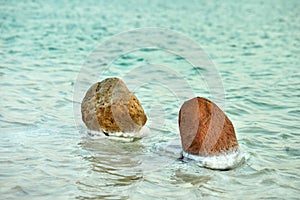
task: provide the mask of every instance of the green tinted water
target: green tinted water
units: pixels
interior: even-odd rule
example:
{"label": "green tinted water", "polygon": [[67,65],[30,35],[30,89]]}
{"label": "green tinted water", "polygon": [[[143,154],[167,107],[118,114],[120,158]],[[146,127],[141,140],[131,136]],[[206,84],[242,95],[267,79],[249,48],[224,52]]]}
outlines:
{"label": "green tinted water", "polygon": [[[300,5],[299,1],[241,1],[224,2],[184,1],[138,1],[120,1],[100,2],[92,1],[66,1],[62,2],[50,1],[0,1],[0,135],[0,196],[4,199],[34,198],[81,199],[95,198],[104,199],[153,199],[197,199],[201,198],[238,199],[244,198],[261,199],[289,199],[298,197],[300,185],[299,179],[300,161],[299,103],[300,91],[299,55],[300,51],[299,35],[300,27],[299,13]],[[85,126],[79,126],[74,122],[73,103],[73,93],[78,73],[90,54],[103,40],[121,32],[144,27],[161,27],[178,31],[199,43],[216,65],[222,80],[225,92],[225,111],[234,123],[241,149],[247,154],[247,161],[236,169],[228,171],[216,171],[200,168],[194,163],[181,163],[172,152],[169,141],[178,141],[177,114],[180,106],[168,88],[154,82],[151,87],[147,85],[135,91],[147,113],[156,108],[165,112],[153,112],[164,115],[162,125],[157,129],[153,128],[151,136],[132,143],[125,143],[87,136]],[[106,76],[112,75],[121,77],[127,75],[132,66],[153,63],[163,64],[187,78],[196,95],[211,97],[205,83],[186,62],[161,51],[138,51],[115,61]],[[159,121],[153,116],[149,116],[149,123]]]}

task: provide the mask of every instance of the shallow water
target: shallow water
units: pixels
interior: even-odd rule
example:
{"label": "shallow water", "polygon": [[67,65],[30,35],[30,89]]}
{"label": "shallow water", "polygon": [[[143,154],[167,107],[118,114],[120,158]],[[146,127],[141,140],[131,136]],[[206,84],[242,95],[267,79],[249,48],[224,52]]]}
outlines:
{"label": "shallow water", "polygon": [[[108,199],[150,199],[154,198],[165,199],[197,199],[201,198],[218,199],[240,199],[246,196],[252,199],[297,199],[300,192],[299,170],[300,162],[299,118],[300,76],[299,68],[300,38],[299,1],[255,1],[247,2],[234,1],[230,3],[193,1],[187,3],[183,1],[151,1],[127,2],[120,1],[100,2],[91,0],[87,1],[42,2],[41,1],[1,1],[0,6],[0,135],[0,193],[1,199],[35,198],[62,199],[87,199],[91,198]],[[233,170],[225,171],[217,171],[201,168],[194,162],[182,162],[177,159],[177,153],[172,142],[179,142],[179,134],[177,123],[177,114],[181,104],[181,97],[170,90],[170,85],[162,86],[163,77],[184,94],[185,87],[169,77],[168,72],[173,71],[182,76],[195,95],[211,98],[210,90],[202,77],[185,61],[164,51],[154,50],[142,50],[133,52],[114,61],[108,71],[102,74],[95,73],[99,80],[109,76],[118,76],[128,81],[136,79],[139,74],[132,73],[137,67],[152,63],[167,66],[169,70],[159,72],[150,68],[143,69],[146,74],[159,73],[156,81],[138,88],[131,87],[142,103],[149,118],[148,124],[153,134],[130,144],[87,135],[84,125],[77,123],[80,116],[74,116],[73,107],[74,86],[82,66],[86,63],[94,49],[103,41],[118,33],[141,27],[160,27],[178,31],[197,42],[207,53],[215,64],[221,77],[225,93],[225,111],[234,124],[241,149],[247,154],[246,162]],[[82,84],[88,85],[88,81]]]}

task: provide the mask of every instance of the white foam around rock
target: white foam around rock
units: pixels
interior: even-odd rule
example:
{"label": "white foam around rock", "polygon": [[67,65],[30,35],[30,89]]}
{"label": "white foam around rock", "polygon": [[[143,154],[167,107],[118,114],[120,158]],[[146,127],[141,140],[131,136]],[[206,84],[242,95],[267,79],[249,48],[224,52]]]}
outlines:
{"label": "white foam around rock", "polygon": [[234,150],[236,151],[232,151],[213,156],[210,156],[204,157],[190,154],[184,151],[182,152],[184,159],[188,159],[195,160],[199,166],[207,168],[221,170],[225,170],[232,169],[236,167],[241,163],[243,162],[245,158],[243,154],[240,150]]}

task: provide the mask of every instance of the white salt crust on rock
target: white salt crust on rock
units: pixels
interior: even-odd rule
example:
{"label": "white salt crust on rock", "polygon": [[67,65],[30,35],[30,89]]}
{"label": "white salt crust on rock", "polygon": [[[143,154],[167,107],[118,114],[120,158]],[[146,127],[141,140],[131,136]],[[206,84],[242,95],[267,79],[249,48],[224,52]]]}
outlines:
{"label": "white salt crust on rock", "polygon": [[140,139],[149,135],[150,135],[150,130],[147,126],[143,126],[138,132],[123,132],[105,133],[101,132],[103,131],[98,131],[88,130],[89,135],[94,136],[105,137],[111,140],[115,140],[125,142],[131,142]]}
{"label": "white salt crust on rock", "polygon": [[184,161],[185,160],[193,160],[197,162],[195,163],[201,167],[203,167],[211,169],[223,170],[227,170],[235,168],[242,163],[245,159],[245,157],[242,152],[238,149],[234,149],[234,150],[221,153],[217,155],[209,156],[201,156],[190,154],[184,151],[182,153]]}

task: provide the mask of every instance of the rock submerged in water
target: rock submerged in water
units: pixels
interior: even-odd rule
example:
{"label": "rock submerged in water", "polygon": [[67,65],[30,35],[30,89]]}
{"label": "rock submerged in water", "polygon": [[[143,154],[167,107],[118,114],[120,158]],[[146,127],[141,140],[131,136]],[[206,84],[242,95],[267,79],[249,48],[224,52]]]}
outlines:
{"label": "rock submerged in water", "polygon": [[82,102],[81,106],[82,118],[88,129],[94,131],[98,131],[103,132],[107,134],[111,133],[122,132],[126,133],[129,132],[138,132],[146,124],[147,118],[143,109],[139,101],[135,95],[130,91],[122,80],[118,78],[108,78],[91,86],[87,92]]}
{"label": "rock submerged in water", "polygon": [[199,156],[213,156],[221,154],[238,150],[238,144],[233,125],[232,123],[222,110],[214,103],[204,98],[200,97],[196,97],[185,102],[182,106],[179,113],[179,126],[183,151],[188,154]]}

